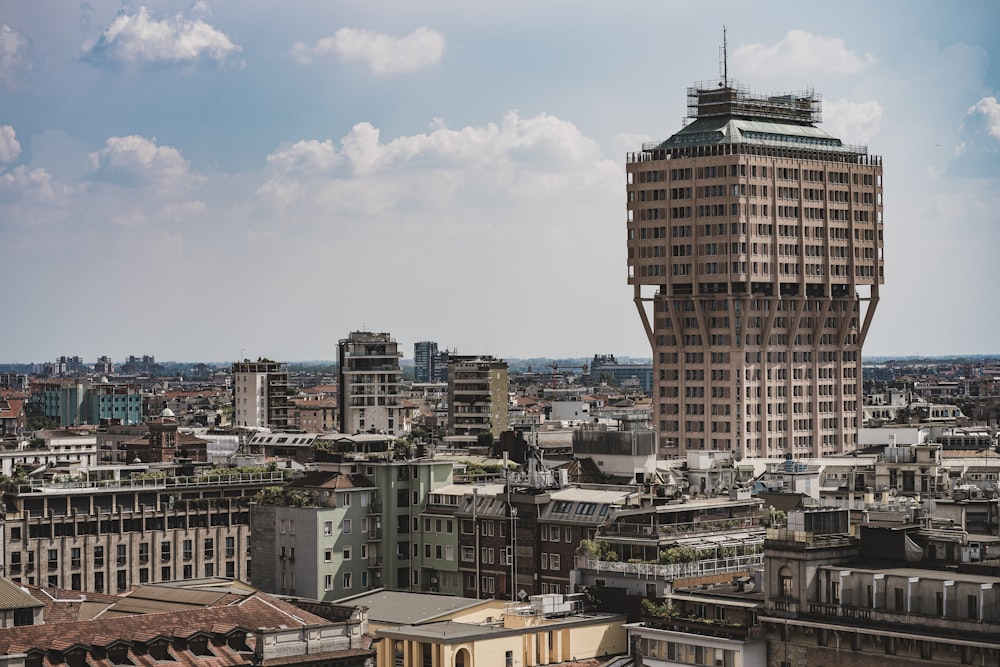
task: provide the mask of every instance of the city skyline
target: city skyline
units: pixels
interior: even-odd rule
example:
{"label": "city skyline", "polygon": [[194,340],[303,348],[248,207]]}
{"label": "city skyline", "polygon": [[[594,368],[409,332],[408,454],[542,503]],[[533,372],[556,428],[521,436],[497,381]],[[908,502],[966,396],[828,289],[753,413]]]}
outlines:
{"label": "city skyline", "polygon": [[864,357],[993,354],[1000,315],[985,291],[1000,278],[1000,265],[993,260],[1000,186],[1000,106],[996,99],[999,7],[993,2],[966,3],[960,13],[938,3],[845,3],[836,14],[787,2],[760,8],[719,2],[692,7],[643,2],[614,12],[594,2],[572,6],[395,2],[374,7],[302,3],[292,12],[260,2],[96,2],[69,13],[54,2],[11,2],[0,8],[0,270],[10,305],[0,362],[153,353],[160,359],[334,359],[338,340],[356,330],[389,331],[407,356],[418,340],[502,358],[618,356],[648,358],[652,355],[635,315],[624,269],[625,152],[674,133],[685,113],[685,88],[718,77],[723,19],[729,27],[729,77],[756,91],[813,89],[823,97],[822,129],[885,159],[886,279]]}

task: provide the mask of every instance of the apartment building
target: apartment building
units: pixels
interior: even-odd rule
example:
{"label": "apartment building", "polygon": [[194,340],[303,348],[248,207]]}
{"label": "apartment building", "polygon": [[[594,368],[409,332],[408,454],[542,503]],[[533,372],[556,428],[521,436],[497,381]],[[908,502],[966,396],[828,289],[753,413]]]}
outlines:
{"label": "apartment building", "polygon": [[855,449],[861,415],[861,350],[878,302],[883,276],[882,161],[862,147],[849,145],[819,129],[821,102],[812,91],[764,96],[726,80],[692,86],[688,91],[689,124],[665,141],[649,143],[628,156],[626,166],[628,281],[654,356],[654,418],[663,457],[675,457],[693,449],[730,450],[744,456],[820,456]]}
{"label": "apartment building", "polygon": [[232,364],[233,384],[233,402],[234,412],[233,425],[240,428],[283,430],[287,429],[289,425],[290,408],[288,400],[289,392],[289,380],[286,365],[266,359],[259,359],[255,362],[246,360]]}
{"label": "apartment building", "polygon": [[926,525],[860,526],[857,538],[849,535],[847,510],[824,509],[790,514],[787,527],[769,529],[765,546],[766,603],[760,618],[769,642],[769,665],[830,664],[850,665],[995,664],[1000,658],[1000,581],[996,574],[995,543],[991,561],[987,550],[971,550],[976,538],[963,531]]}
{"label": "apartment building", "polygon": [[661,598],[670,594],[676,586],[729,582],[735,575],[748,576],[763,563],[764,524],[761,515],[762,500],[744,495],[743,497],[703,499],[616,509],[596,531],[594,549],[582,553],[576,558],[573,582],[577,588],[586,587],[590,590],[615,589],[630,597]]}
{"label": "apartment building", "polygon": [[282,483],[282,473],[231,474],[191,477],[159,477],[141,474],[130,480],[121,475],[142,472],[140,468],[94,466],[62,481],[35,480],[5,486],[5,513],[0,526],[0,560],[4,575],[19,583],[101,592],[122,592],[137,584],[215,576],[247,580],[250,573],[250,501],[262,488]]}
{"label": "apartment building", "polygon": [[494,440],[499,439],[501,433],[508,429],[509,393],[509,380],[507,363],[490,356],[453,356],[448,367],[448,432],[452,435],[468,435],[477,436],[482,433],[490,433]]}
{"label": "apartment building", "polygon": [[278,497],[251,507],[251,522],[257,548],[252,582],[264,590],[276,593],[308,596],[331,601],[380,587],[401,590],[421,590],[425,532],[420,517],[430,493],[452,483],[453,467],[451,461],[416,460],[379,460],[340,456],[317,462],[318,471],[288,485]]}
{"label": "apartment building", "polygon": [[338,409],[341,433],[381,432],[393,435],[404,431],[400,387],[402,373],[399,363],[401,356],[397,342],[387,333],[355,331],[338,343]]}
{"label": "apartment building", "polygon": [[34,382],[32,386],[30,402],[37,406],[41,414],[58,422],[59,426],[70,426],[84,424],[98,425],[105,423],[131,425],[140,423],[142,416],[142,398],[138,385],[127,383],[95,382],[81,379],[60,379]]}

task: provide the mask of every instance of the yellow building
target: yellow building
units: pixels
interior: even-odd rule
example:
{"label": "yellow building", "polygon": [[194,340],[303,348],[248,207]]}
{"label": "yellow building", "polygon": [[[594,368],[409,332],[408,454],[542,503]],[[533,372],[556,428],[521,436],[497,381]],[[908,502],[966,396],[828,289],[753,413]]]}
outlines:
{"label": "yellow building", "polygon": [[486,619],[480,623],[445,621],[416,625],[406,625],[382,629],[376,633],[383,640],[377,644],[377,667],[532,667],[627,653],[627,633],[623,626],[626,619],[622,615],[581,612],[579,601],[569,596],[551,595],[530,596],[527,602],[506,605],[501,616]]}

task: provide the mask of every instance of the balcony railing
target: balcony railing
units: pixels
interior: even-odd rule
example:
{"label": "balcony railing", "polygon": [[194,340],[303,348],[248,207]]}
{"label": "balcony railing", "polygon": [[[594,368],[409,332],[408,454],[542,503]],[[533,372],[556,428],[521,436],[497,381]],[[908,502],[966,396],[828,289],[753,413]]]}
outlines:
{"label": "balcony railing", "polygon": [[684,563],[665,564],[604,561],[582,557],[577,557],[577,568],[645,578],[659,578],[669,580],[749,571],[756,567],[762,566],[764,561],[764,553],[715,559],[707,559]]}
{"label": "balcony railing", "polygon": [[[847,619],[851,622],[863,621],[865,625],[884,624],[923,627],[930,623],[946,620],[950,628],[956,631],[976,632],[980,633],[990,627],[995,628],[1000,624],[1000,613],[995,613],[990,605],[984,605],[984,616],[982,620],[960,616],[953,613],[943,615],[889,610],[882,608],[861,607],[847,604],[815,603],[808,603],[808,616],[834,616]],[[778,611],[778,602],[772,603]]]}
{"label": "balcony railing", "polygon": [[33,481],[28,484],[6,484],[3,489],[18,493],[43,493],[49,491],[60,491],[70,489],[152,489],[250,485],[255,484],[282,484],[285,480],[282,471],[268,471],[259,473],[245,473],[237,474],[215,473],[203,476],[180,476],[155,479],[86,480],[59,482],[51,482]]}
{"label": "balcony railing", "polygon": [[684,537],[688,535],[709,532],[715,533],[727,530],[745,530],[757,528],[761,526],[760,518],[756,515],[747,517],[736,517],[721,519],[709,519],[691,522],[663,524],[654,526],[641,524],[617,523],[601,527],[598,537],[612,537],[616,536],[631,537]]}
{"label": "balcony railing", "polygon": [[640,619],[647,627],[678,632],[702,635],[740,641],[764,638],[763,628],[757,627],[748,627],[744,625],[725,623],[702,618],[644,616]]}

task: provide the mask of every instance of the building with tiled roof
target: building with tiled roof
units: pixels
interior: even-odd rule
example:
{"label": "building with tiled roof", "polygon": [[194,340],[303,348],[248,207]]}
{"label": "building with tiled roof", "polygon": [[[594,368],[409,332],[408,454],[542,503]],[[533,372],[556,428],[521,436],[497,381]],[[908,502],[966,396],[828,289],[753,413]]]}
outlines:
{"label": "building with tiled roof", "polygon": [[414,656],[406,665],[418,664],[463,667],[501,667],[512,665],[531,667],[542,665],[554,666],[584,660],[609,657],[627,652],[628,645],[623,616],[593,612],[580,612],[579,599],[555,595],[533,596],[523,603],[508,604],[500,616],[481,622],[463,622],[447,620],[387,628],[376,631],[384,640],[377,645],[379,664],[390,665],[396,656]]}
{"label": "building with tiled roof", "polygon": [[208,667],[277,666],[372,667],[373,657],[367,632],[367,620],[363,609],[342,607],[320,616],[264,594],[254,593],[226,606],[141,615],[101,617],[75,622],[17,627],[0,633],[0,665],[7,667],[109,667],[116,665],[149,666],[168,661],[179,667],[193,666]]}
{"label": "building with tiled roof", "polygon": [[19,437],[24,433],[26,426],[26,414],[24,406],[25,400],[11,397],[0,397],[0,437]]}

